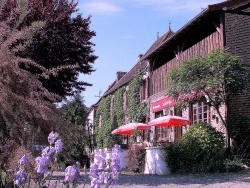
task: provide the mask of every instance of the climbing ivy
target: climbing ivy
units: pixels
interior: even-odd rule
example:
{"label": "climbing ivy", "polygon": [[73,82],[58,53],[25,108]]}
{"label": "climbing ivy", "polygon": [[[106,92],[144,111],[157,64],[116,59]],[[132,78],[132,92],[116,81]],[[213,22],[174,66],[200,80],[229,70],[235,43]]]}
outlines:
{"label": "climbing ivy", "polygon": [[122,87],[117,90],[116,91],[114,95],[113,113],[113,114],[116,120],[118,126],[123,124],[124,122],[124,117],[123,100],[123,95],[125,91],[125,87]]}
{"label": "climbing ivy", "polygon": [[[125,121],[124,118],[123,100],[123,95],[125,91],[125,87],[122,87],[117,90],[116,90],[114,94],[113,107],[112,112],[113,110],[113,123],[114,129],[118,127],[119,126],[123,125]],[[112,139],[114,143],[121,144],[122,142],[122,136],[120,135],[112,135]]]}
{"label": "climbing ivy", "polygon": [[[111,135],[112,128],[112,124],[110,116],[110,110],[111,98],[112,96],[111,95],[104,97],[100,102],[98,107],[95,121],[95,128],[96,126],[95,132],[95,136],[98,149],[99,148],[108,147],[108,140],[110,139]],[[101,126],[99,126],[99,121],[101,121]]]}
{"label": "climbing ivy", "polygon": [[[125,123],[124,116],[125,116],[123,106],[123,95],[125,91],[125,87],[121,87],[115,91],[116,92],[105,97],[101,100],[97,110],[95,121],[95,127],[96,127],[95,131],[97,146],[99,148],[112,147],[116,143],[121,143],[122,138],[121,136],[113,135],[111,134],[112,130]],[[142,82],[142,73],[138,73],[132,80],[129,85],[128,96],[128,105],[126,113],[127,113],[130,121],[144,122],[148,111],[148,107],[146,103],[140,103],[140,86]],[[111,108],[111,102],[113,100],[112,110]],[[101,121],[101,125],[99,128],[99,121]]]}
{"label": "climbing ivy", "polygon": [[140,98],[140,87],[142,83],[142,72],[138,72],[134,78],[132,80],[129,85],[128,98],[128,108],[127,110],[130,121],[143,122],[145,121],[147,114],[148,110],[148,106],[147,103],[141,103]]}

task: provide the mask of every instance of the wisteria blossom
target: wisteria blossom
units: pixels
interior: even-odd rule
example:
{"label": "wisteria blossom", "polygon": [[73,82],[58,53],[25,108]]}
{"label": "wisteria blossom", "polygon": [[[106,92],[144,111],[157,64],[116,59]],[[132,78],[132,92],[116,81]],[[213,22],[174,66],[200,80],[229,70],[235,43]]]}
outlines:
{"label": "wisteria blossom", "polygon": [[[105,186],[106,188],[112,185],[118,184],[119,175],[121,170],[120,167],[120,155],[121,149],[119,145],[115,145],[111,151],[105,151],[101,149],[94,152],[93,160],[90,167],[89,177],[91,181],[91,188],[101,188],[101,186]],[[53,162],[56,158],[57,153],[61,152],[63,148],[63,143],[59,137],[58,133],[50,132],[48,139],[50,145],[41,151],[41,155],[35,158],[36,165],[35,170],[40,175],[36,178],[40,188],[41,186],[46,187],[44,184],[52,175],[53,171],[48,170],[49,165]],[[15,175],[14,184],[19,187],[24,187],[27,182],[28,176],[25,170],[25,166],[28,162],[28,158],[25,154],[19,161],[19,169]],[[62,183],[67,186],[71,186],[75,187],[80,177],[80,171],[76,164],[71,166],[68,166],[65,170],[65,177]],[[47,186],[50,188],[58,188],[58,181],[54,181]]]}
{"label": "wisteria blossom", "polygon": [[54,182],[53,181],[49,187],[50,188],[57,188],[58,183],[59,182],[55,181]]}
{"label": "wisteria blossom", "polygon": [[[43,149],[41,153],[41,156],[36,157],[35,160],[36,164],[35,171],[39,174],[37,178],[38,186],[38,188],[42,186],[44,182],[51,177],[53,172],[52,171],[48,171],[48,168],[51,163],[55,161],[57,153],[61,152],[63,148],[63,142],[59,139],[59,134],[57,133],[51,132],[48,137],[48,140],[50,145]],[[21,157],[21,158],[18,162],[19,166],[14,178],[14,184],[19,187],[24,187],[27,182],[28,176],[26,172],[25,171],[27,162],[28,164],[28,159],[26,155],[25,155]],[[69,181],[73,181],[80,177],[80,172],[78,168],[74,165],[72,167],[68,167],[66,170],[66,180]],[[54,182],[48,187],[53,188],[57,188],[57,182]]]}
{"label": "wisteria blossom", "polygon": [[19,186],[24,185],[27,181],[28,176],[26,172],[23,170],[19,170],[15,175],[15,177],[14,184]]}
{"label": "wisteria blossom", "polygon": [[58,153],[62,151],[63,145],[63,141],[62,143],[61,139],[58,139],[55,143],[55,147],[56,153]]}
{"label": "wisteria blossom", "polygon": [[58,133],[52,131],[49,135],[48,137],[48,141],[50,144],[51,145],[55,142],[59,135]]}
{"label": "wisteria blossom", "polygon": [[[62,151],[63,143],[60,138],[58,140],[59,134],[55,132],[51,132],[48,137],[48,141],[50,145],[43,149],[42,152],[41,156],[37,157],[36,160],[36,165],[37,165],[35,169],[37,172],[38,173],[43,174],[47,172],[49,163],[56,159],[55,155],[60,152]],[[53,146],[54,143],[54,148]]]}
{"label": "wisteria blossom", "polygon": [[113,149],[112,150],[111,155],[108,155],[102,150],[95,151],[93,163],[91,163],[90,168],[90,172],[91,188],[100,188],[102,184],[106,186],[104,187],[107,187],[112,184],[113,185],[118,183],[118,180],[120,172],[120,155],[121,149],[119,145],[115,145]]}
{"label": "wisteria blossom", "polygon": [[24,185],[27,181],[28,176],[26,172],[25,173],[26,164],[28,163],[28,159],[26,155],[25,155],[23,156],[22,156],[18,163],[19,163],[18,170],[15,175],[14,180],[14,184],[18,186],[20,186]]}
{"label": "wisteria blossom", "polygon": [[25,165],[28,161],[28,159],[26,155],[24,155],[19,161],[20,166],[21,165]]}
{"label": "wisteria blossom", "polygon": [[35,162],[36,160],[36,165],[37,165],[35,169],[37,172],[38,173],[43,174],[47,172],[47,166],[49,162],[50,162],[48,158],[44,157],[39,157],[41,156],[37,157],[36,156]]}
{"label": "wisteria blossom", "polygon": [[80,172],[76,165],[72,165],[74,166],[68,166],[65,170],[66,174],[65,172],[65,176],[64,183],[68,184],[66,183],[71,183],[75,181],[77,181],[78,178],[80,178]]}

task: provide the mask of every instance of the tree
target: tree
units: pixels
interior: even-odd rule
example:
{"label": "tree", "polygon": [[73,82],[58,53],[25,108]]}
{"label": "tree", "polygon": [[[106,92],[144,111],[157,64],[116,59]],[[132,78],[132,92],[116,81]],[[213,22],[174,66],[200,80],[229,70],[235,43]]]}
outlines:
{"label": "tree", "polygon": [[[183,63],[178,69],[172,70],[169,76],[170,80],[170,86],[168,90],[168,94],[179,100],[184,106],[191,102],[197,101],[201,100],[203,96],[207,97],[210,106],[214,107],[217,112],[227,131],[228,139],[229,139],[230,135],[230,131],[227,122],[226,118],[223,117],[219,109],[223,104],[228,105],[231,97],[235,96],[245,90],[247,85],[250,81],[249,73],[246,67],[242,63],[240,57],[232,55],[225,50],[215,50],[209,54],[204,57],[198,57],[191,60]],[[230,142],[228,141],[228,149],[230,146]]]}
{"label": "tree", "polygon": [[61,156],[62,160],[66,163],[74,161],[74,162],[78,161],[82,163],[84,159],[87,159],[87,155],[85,152],[85,150],[87,146],[91,148],[91,141],[89,138],[88,134],[86,132],[86,121],[88,109],[85,105],[83,100],[79,93],[73,97],[73,100],[69,101],[68,101],[61,107],[62,115],[62,119],[64,120],[65,124],[59,128],[60,135],[62,136],[63,140],[65,140],[64,149],[63,155]]}
{"label": "tree", "polygon": [[[20,54],[23,57],[32,59],[40,65],[48,69],[55,71],[54,74],[50,74],[48,78],[39,77],[39,79],[48,90],[63,97],[74,95],[75,91],[80,90],[85,90],[85,86],[91,86],[91,84],[83,81],[79,81],[78,77],[80,73],[85,74],[89,74],[94,71],[92,65],[98,56],[93,55],[94,50],[92,49],[94,45],[91,41],[91,37],[95,36],[95,32],[90,30],[89,26],[91,17],[90,16],[84,19],[81,14],[73,15],[73,14],[77,13],[77,4],[72,0],[71,1],[65,0],[29,0],[29,11],[18,28],[28,26],[35,21],[45,21],[45,24],[42,30],[34,35],[31,43],[27,46],[25,51],[21,51]],[[41,74],[40,70],[33,66],[27,67],[22,66],[22,68],[31,71],[34,75]],[[6,8],[5,15],[10,12],[15,4],[13,4],[10,9]]]}
{"label": "tree", "polygon": [[63,105],[61,109],[62,111],[62,116],[63,120],[67,122],[72,124],[85,126],[86,122],[88,108],[85,106],[84,101],[85,100],[82,100],[81,96],[79,93],[74,96],[72,101],[67,101],[67,103]]}
{"label": "tree", "polygon": [[[61,100],[59,96],[49,91],[45,88],[40,80],[41,78],[45,79],[55,72],[40,65],[31,59],[20,56],[20,52],[25,51],[26,47],[31,43],[33,36],[40,32],[40,30],[44,27],[45,23],[41,21],[31,21],[29,27],[24,26],[20,28],[20,25],[26,17],[28,13],[28,0],[20,0],[15,8],[14,7],[6,18],[6,1],[0,1],[0,83],[0,121],[1,125],[0,132],[1,140],[7,138],[13,139],[20,144],[29,144],[25,142],[33,140],[29,137],[35,137],[38,131],[47,132],[51,130],[52,125],[60,124],[59,113],[54,104],[55,101]],[[25,67],[32,66],[39,70],[39,74],[34,75],[20,67],[21,63]]]}

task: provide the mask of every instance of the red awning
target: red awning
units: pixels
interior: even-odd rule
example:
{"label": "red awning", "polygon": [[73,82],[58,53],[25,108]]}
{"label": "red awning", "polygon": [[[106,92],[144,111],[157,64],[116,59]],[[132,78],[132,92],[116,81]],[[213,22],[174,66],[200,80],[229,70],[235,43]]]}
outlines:
{"label": "red awning", "polygon": [[174,99],[170,96],[169,96],[167,97],[166,97],[157,101],[153,102],[152,105],[152,112],[155,112],[160,111],[166,108],[170,107],[175,106],[177,102],[173,100]]}

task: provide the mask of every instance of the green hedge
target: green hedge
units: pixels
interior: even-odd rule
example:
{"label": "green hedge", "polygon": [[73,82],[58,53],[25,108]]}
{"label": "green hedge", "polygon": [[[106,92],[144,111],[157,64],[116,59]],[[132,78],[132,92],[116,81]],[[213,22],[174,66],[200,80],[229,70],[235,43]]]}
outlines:
{"label": "green hedge", "polygon": [[166,161],[172,173],[179,172],[212,172],[221,171],[224,167],[224,157],[223,153],[224,145],[224,138],[222,133],[215,130],[211,125],[203,123],[199,123],[189,127],[189,129],[187,132],[178,143],[174,143],[169,146],[165,148],[166,154]]}

